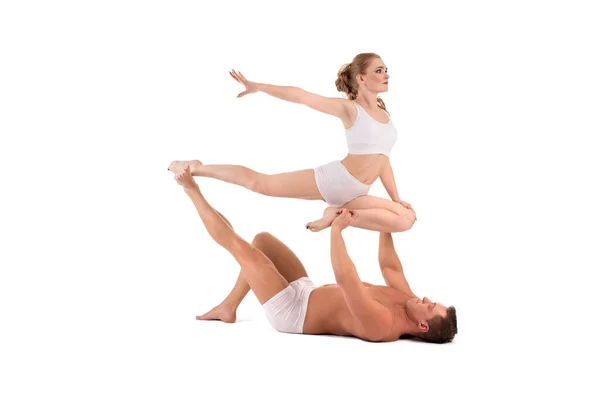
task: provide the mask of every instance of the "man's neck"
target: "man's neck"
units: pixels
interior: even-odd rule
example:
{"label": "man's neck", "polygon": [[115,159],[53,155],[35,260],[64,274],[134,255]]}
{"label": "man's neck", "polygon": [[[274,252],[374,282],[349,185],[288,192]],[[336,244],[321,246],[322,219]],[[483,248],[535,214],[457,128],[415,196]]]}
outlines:
{"label": "man's neck", "polygon": [[402,335],[407,334],[414,335],[418,333],[417,328],[414,321],[407,316],[405,305],[397,305],[394,311],[394,325],[393,327],[395,335],[397,332],[398,338]]}

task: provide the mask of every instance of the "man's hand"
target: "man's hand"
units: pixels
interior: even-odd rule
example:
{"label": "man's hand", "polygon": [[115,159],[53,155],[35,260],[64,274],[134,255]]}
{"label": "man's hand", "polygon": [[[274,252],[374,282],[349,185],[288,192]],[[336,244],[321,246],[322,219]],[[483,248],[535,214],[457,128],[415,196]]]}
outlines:
{"label": "man's hand", "polygon": [[356,220],[357,215],[355,211],[350,211],[346,209],[340,209],[337,216],[332,223],[331,227],[335,229],[342,230],[349,226],[353,222]]}

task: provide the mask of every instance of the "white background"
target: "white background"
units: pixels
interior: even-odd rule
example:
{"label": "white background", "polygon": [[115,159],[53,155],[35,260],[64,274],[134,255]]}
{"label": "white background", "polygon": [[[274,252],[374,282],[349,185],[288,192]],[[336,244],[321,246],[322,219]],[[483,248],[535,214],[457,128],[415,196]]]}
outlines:
{"label": "white background", "polygon": [[[600,97],[599,14],[592,1],[447,1],[407,2],[305,1],[301,3],[165,1],[41,2],[19,1],[0,5],[0,227],[0,398],[125,399],[214,399],[256,395],[263,399],[298,398],[524,398],[528,395],[593,398],[590,386],[597,348],[596,274],[598,267],[598,148]],[[343,125],[333,117],[261,94],[235,98],[244,89],[227,74],[236,68],[252,81],[296,86],[327,96],[342,96],[333,86],[338,69],[360,52],[380,53],[391,74],[389,92],[382,94],[400,135],[391,157],[401,198],[413,204],[419,219],[410,231],[393,235],[408,279],[416,293],[457,308],[459,332],[452,344],[442,346],[405,341],[375,345],[354,339],[280,334],[270,328],[255,297],[251,293],[238,311],[239,324],[195,321],[195,317],[220,302],[232,287],[239,270],[233,258],[210,239],[192,205],[166,168],[173,159],[199,159],[206,163],[244,165],[266,174],[311,168],[346,155]],[[329,230],[311,234],[303,225],[321,216],[324,202],[270,198],[205,177],[197,181],[208,199],[248,241],[259,231],[273,232],[298,254],[316,284],[333,283],[329,254]],[[344,233],[350,253],[364,281],[383,283],[376,261],[377,233],[351,228]],[[370,194],[388,197],[378,180]]]}

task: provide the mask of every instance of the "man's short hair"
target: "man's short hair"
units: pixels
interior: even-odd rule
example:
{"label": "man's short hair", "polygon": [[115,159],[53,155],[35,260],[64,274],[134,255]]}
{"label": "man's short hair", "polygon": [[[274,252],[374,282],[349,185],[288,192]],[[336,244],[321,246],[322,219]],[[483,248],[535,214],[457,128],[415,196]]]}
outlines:
{"label": "man's short hair", "polygon": [[447,307],[447,315],[444,317],[438,315],[427,321],[430,329],[426,332],[422,332],[415,335],[402,335],[399,339],[407,338],[411,338],[415,337],[427,342],[438,343],[444,343],[451,342],[457,333],[457,325],[456,310],[454,306]]}

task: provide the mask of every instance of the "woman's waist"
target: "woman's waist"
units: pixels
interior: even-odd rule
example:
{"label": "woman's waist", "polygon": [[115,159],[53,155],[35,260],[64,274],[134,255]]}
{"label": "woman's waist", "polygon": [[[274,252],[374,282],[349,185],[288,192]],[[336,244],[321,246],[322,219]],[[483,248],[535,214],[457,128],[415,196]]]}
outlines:
{"label": "woman's waist", "polygon": [[382,154],[348,154],[341,162],[349,173],[361,182],[370,185],[378,178],[381,172],[383,165],[388,162],[387,156]]}

